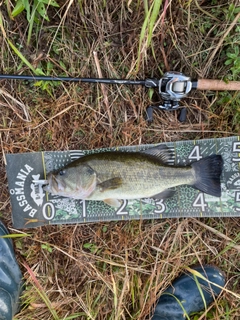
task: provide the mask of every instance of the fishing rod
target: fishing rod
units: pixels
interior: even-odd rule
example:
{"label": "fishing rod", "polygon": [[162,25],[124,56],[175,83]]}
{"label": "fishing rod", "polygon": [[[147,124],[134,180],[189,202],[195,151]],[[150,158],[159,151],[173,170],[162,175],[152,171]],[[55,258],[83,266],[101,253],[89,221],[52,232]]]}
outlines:
{"label": "fishing rod", "polygon": [[[0,74],[0,79],[9,79],[35,81],[56,81],[69,82],[92,83],[112,84],[121,85],[141,85],[147,88],[157,88],[162,100],[162,104],[158,105],[151,105],[146,108],[147,117],[147,121],[152,122],[153,120],[153,110],[161,110],[172,111],[180,108],[180,101],[188,95],[192,89],[203,90],[224,91],[226,90],[231,91],[240,90],[240,81],[234,81],[226,82],[222,80],[218,80],[202,79],[194,80],[180,72],[171,71],[165,73],[162,78],[158,79],[153,78],[153,79],[138,80],[120,79],[98,78],[63,77],[42,76],[28,75],[14,75]],[[181,108],[180,114],[178,119],[183,123],[186,119],[186,108]]]}

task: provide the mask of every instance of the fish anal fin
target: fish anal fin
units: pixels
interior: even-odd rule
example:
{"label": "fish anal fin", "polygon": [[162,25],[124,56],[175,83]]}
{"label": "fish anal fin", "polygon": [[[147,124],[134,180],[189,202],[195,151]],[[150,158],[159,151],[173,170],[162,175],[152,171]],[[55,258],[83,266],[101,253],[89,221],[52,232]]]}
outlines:
{"label": "fish anal fin", "polygon": [[160,193],[153,196],[152,198],[156,200],[166,199],[171,197],[174,196],[175,192],[176,192],[175,190],[167,189],[165,190]]}
{"label": "fish anal fin", "polygon": [[110,206],[115,207],[119,207],[121,205],[121,201],[117,199],[106,199],[102,201],[105,201],[103,202],[109,205]]}
{"label": "fish anal fin", "polygon": [[99,190],[102,192],[106,190],[112,189],[116,189],[122,185],[122,178],[118,177],[114,177],[116,178],[112,178],[104,181],[98,184]]}

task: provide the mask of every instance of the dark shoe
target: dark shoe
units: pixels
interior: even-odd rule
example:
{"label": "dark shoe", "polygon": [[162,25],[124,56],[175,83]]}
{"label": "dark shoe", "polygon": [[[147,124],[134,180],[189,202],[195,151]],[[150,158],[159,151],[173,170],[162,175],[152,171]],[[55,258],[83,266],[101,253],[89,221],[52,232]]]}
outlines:
{"label": "dark shoe", "polygon": [[[186,319],[186,313],[189,317],[190,314],[204,310],[206,307],[214,301],[214,297],[220,294],[222,290],[214,285],[210,284],[199,277],[195,276],[191,273],[187,273],[182,275],[173,282],[171,286],[166,289],[160,297],[153,314],[152,320],[181,320]],[[224,287],[225,283],[225,276],[217,267],[207,265],[202,268],[201,266],[192,268],[198,272],[204,277],[215,284]],[[205,298],[203,300],[202,294]]]}
{"label": "dark shoe", "polygon": [[10,238],[1,238],[1,236],[7,235],[8,231],[4,225],[0,221],[0,320],[12,320],[13,316],[19,311],[19,297],[21,293],[22,289],[22,275],[18,265],[16,261],[12,242]]}

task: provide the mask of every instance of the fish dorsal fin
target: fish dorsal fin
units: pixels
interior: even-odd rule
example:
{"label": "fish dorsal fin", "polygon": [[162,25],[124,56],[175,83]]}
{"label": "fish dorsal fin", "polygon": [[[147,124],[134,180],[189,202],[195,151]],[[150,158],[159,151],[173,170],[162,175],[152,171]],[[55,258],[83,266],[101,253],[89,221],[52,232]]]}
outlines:
{"label": "fish dorsal fin", "polygon": [[116,189],[122,185],[122,178],[118,177],[114,177],[114,178],[109,179],[102,182],[98,184],[99,190],[102,192],[106,190],[112,189]]}
{"label": "fish dorsal fin", "polygon": [[140,152],[145,153],[151,155],[157,158],[162,162],[165,164],[170,160],[173,159],[174,155],[172,151],[165,145],[158,145],[158,146],[150,148],[146,150]]}

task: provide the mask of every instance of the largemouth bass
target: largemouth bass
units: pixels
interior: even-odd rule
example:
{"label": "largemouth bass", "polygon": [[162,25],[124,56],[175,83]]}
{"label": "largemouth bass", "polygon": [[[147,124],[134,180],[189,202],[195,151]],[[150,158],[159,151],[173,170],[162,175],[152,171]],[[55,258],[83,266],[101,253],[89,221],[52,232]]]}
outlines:
{"label": "largemouth bass", "polygon": [[221,196],[220,176],[222,171],[223,163],[221,155],[212,155],[192,163],[188,166],[182,167],[178,167],[166,164],[171,157],[171,153],[167,147],[159,146],[140,152],[108,152],[96,153],[84,156],[76,160],[57,172],[48,174],[47,179],[48,185],[43,188],[51,194],[77,199],[94,200],[100,200],[104,201],[110,205],[119,206],[121,199],[133,199],[148,198],[163,199],[171,196],[175,193],[171,188],[181,185],[189,185],[203,192],[217,197]]}

